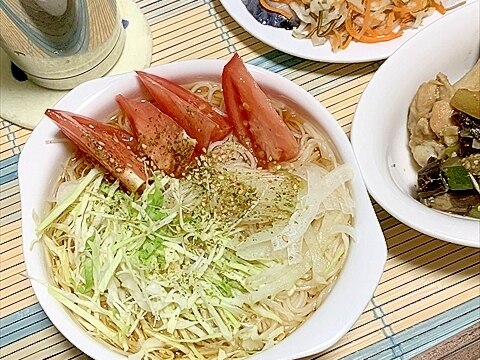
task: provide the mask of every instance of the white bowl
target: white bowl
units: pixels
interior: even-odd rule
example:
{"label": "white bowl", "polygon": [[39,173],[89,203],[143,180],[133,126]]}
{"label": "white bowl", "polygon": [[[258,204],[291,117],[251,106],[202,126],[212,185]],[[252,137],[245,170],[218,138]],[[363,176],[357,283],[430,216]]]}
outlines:
{"label": "white bowl", "polygon": [[[384,238],[363,182],[348,139],[334,119],[311,95],[290,81],[271,72],[254,67],[249,67],[254,77],[270,96],[282,100],[306,118],[318,122],[336,147],[341,158],[353,167],[356,176],[351,185],[356,206],[355,224],[360,236],[352,244],[344,267],[330,294],[312,317],[302,326],[278,345],[253,358],[267,360],[290,359],[311,355],[326,349],[340,339],[351,327],[369,302],[380,279],[386,259],[386,247]],[[44,118],[32,133],[21,155],[19,163],[19,175],[23,221],[24,254],[27,272],[33,278],[47,283],[48,277],[41,245],[32,245],[36,238],[32,213],[42,211],[51,192],[61,163],[70,153],[69,146],[59,143],[47,145],[46,141],[58,136],[58,129],[49,119]],[[71,111],[98,119],[105,118],[117,109],[114,97],[119,93],[129,96],[137,95],[142,91],[134,73],[95,80],[82,84],[67,94],[54,108]],[[32,280],[32,285],[40,303],[54,325],[78,348],[95,359],[126,360],[125,356],[118,353],[88,335],[70,316],[64,307],[48,294],[46,287],[39,282]],[[178,83],[188,83],[200,80],[219,81],[225,61],[200,60],[175,63],[153,68],[148,71],[168,78]]]}
{"label": "white bowl", "polygon": [[430,25],[407,42],[384,63],[376,73],[365,90],[360,100],[354,117],[351,135],[352,144],[369,192],[382,207],[399,220],[418,231],[439,239],[467,246],[480,247],[480,221],[447,214],[429,208],[415,200],[412,196],[417,177],[417,169],[414,164],[408,147],[407,114],[410,103],[421,83],[435,78],[438,72],[446,74],[452,82],[456,81],[474,65],[479,56],[479,3],[475,2],[457,10]]}

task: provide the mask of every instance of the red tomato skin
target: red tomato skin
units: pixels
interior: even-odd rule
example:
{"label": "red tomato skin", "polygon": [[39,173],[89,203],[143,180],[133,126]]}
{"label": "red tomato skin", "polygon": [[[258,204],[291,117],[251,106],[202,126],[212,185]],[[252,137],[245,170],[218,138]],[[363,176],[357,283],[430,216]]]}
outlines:
{"label": "red tomato skin", "polygon": [[234,133],[238,140],[248,149],[253,153],[253,146],[247,123],[248,114],[241,104],[241,101],[235,89],[235,86],[229,77],[225,76],[222,76],[222,86],[224,94],[224,100],[227,112],[231,116],[227,119],[231,120],[234,128]]}
{"label": "red tomato skin", "polygon": [[[145,172],[143,163],[130,147],[130,146],[118,140],[119,134],[123,132],[122,137],[130,135],[115,127],[100,123],[92,119],[66,111],[47,109],[45,114],[56,123],[64,134],[85,153],[100,163],[110,174],[119,179],[125,188],[132,192],[136,192],[143,186],[147,179]],[[80,123],[77,119],[81,118]]]}
{"label": "red tomato skin", "polygon": [[293,134],[273,107],[266,95],[260,88],[246,68],[239,56],[235,54],[225,67],[222,76],[222,82],[227,112],[227,118],[233,123],[237,135],[243,144],[249,147],[245,138],[248,133],[254,153],[259,160],[266,162],[275,161],[279,162],[291,160],[297,156],[299,151],[299,146]]}
{"label": "red tomato skin", "polygon": [[138,147],[138,143],[136,138],[127,132],[113,125],[108,124],[101,122],[95,120],[81,115],[71,113],[71,115],[79,124],[87,127],[92,125],[92,122],[95,122],[94,126],[96,133],[101,132],[104,136],[113,138],[115,142],[118,141],[122,143],[126,146],[128,146],[132,149],[136,149]]}
{"label": "red tomato skin", "polygon": [[208,147],[211,142],[219,140],[214,136],[214,132],[217,126],[216,123],[203,114],[199,109],[182,99],[148,76],[144,75],[147,73],[138,72],[139,78],[154,100],[159,109],[177,122],[187,133],[191,137],[197,141],[197,151],[200,152]]}
{"label": "red tomato skin", "polygon": [[159,84],[185,101],[194,106],[210,119],[216,123],[216,127],[212,136],[215,139],[223,139],[230,133],[232,129],[227,119],[225,114],[221,112],[221,110],[212,105],[212,104],[183,87],[171,81],[160,76],[144,72],[136,71],[139,76],[149,77],[153,81]]}
{"label": "red tomato skin", "polygon": [[183,128],[167,115],[163,113],[150,102],[143,100],[139,100],[129,99],[121,95],[117,95],[116,100],[128,118],[137,138],[138,138],[140,150],[149,156],[158,168],[164,171],[168,174],[181,174],[184,169],[191,159],[196,145],[196,141],[188,136]]}

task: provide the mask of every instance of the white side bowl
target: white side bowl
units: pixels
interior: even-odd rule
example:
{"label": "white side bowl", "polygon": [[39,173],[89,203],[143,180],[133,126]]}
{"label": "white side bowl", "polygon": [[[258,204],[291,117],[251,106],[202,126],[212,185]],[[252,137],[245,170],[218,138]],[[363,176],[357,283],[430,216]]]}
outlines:
{"label": "white side bowl", "polygon": [[[360,235],[352,244],[346,263],[334,287],[324,302],[308,321],[278,345],[253,358],[267,360],[290,359],[311,355],[327,349],[340,339],[351,327],[361,314],[371,298],[382,274],[387,255],[385,241],[362,179],[349,141],[332,116],[310,95],[298,86],[276,74],[254,67],[249,67],[254,77],[270,96],[283,101],[306,118],[317,122],[336,147],[341,158],[353,167],[355,175],[352,185],[354,199],[356,203],[355,225]],[[19,177],[22,207],[24,254],[27,271],[32,278],[47,282],[48,278],[42,247],[39,243],[32,246],[36,238],[32,213],[42,211],[51,192],[62,162],[70,153],[69,146],[59,143],[47,145],[46,141],[58,136],[58,129],[49,119],[44,118],[31,135],[21,155],[19,165]],[[129,96],[137,95],[142,91],[134,73],[90,81],[77,87],[65,96],[54,108],[67,110],[102,120],[117,109],[114,97],[119,93]],[[54,325],[78,348],[95,359],[126,360],[125,356],[118,353],[88,335],[70,316],[64,307],[49,295],[45,286],[36,281],[31,282],[40,303]],[[219,81],[225,61],[198,61],[177,62],[148,70],[148,71],[168,78],[178,83],[188,83],[200,80]]]}
{"label": "white side bowl", "polygon": [[447,15],[426,28],[408,41],[383,64],[369,83],[360,100],[354,117],[351,135],[352,144],[366,184],[370,193],[380,205],[392,215],[409,226],[423,233],[439,239],[467,246],[480,247],[480,221],[447,214],[428,208],[414,199],[413,195],[417,177],[417,169],[414,164],[408,147],[407,119],[409,106],[419,86],[424,82],[435,78],[438,72],[446,74],[451,82],[455,82],[473,66],[479,57],[479,44],[480,10],[478,0]]}
{"label": "white side bowl", "polygon": [[[244,4],[244,0],[219,0],[230,15],[243,29],[259,40],[272,47],[286,53],[306,59],[317,61],[336,63],[357,63],[384,59],[390,56],[403,44],[410,38],[420,31],[426,26],[442,18],[441,14],[435,11],[431,15],[424,18],[420,27],[416,29],[409,29],[405,30],[403,35],[398,38],[386,42],[370,43],[363,43],[352,41],[346,49],[336,52],[331,49],[331,45],[327,43],[315,47],[309,39],[300,39],[293,37],[292,30],[288,30],[281,28],[276,28],[259,23],[249,12]],[[447,8],[453,4],[462,4],[463,0],[442,1],[448,3]],[[468,3],[472,0],[465,0]]]}

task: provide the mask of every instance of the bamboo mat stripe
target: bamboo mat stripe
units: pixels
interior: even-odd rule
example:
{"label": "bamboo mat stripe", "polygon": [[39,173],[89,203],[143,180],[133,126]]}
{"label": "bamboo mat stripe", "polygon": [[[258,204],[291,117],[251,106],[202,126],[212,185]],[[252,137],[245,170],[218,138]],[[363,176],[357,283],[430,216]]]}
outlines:
{"label": "bamboo mat stripe", "polygon": [[476,323],[476,324],[458,333],[429,349],[414,357],[415,360],[438,360],[443,359],[456,360],[454,359],[463,360],[477,360],[480,353],[480,323]]}
{"label": "bamboo mat stripe", "polygon": [[[387,239],[389,254],[384,274],[372,300],[351,330],[334,346],[316,359],[408,359],[449,337],[480,321],[480,254],[477,250],[446,243],[421,234],[398,222],[374,202],[377,216]],[[301,86],[311,94],[331,112],[345,132],[349,134],[354,111],[360,96],[381,62],[357,64],[331,64],[306,61],[274,50],[250,36],[231,19],[217,0],[142,0],[137,2],[147,18],[152,30],[153,44],[153,65],[194,58],[228,58],[236,51],[249,63],[280,74]],[[87,359],[84,355],[58,333],[37,302],[25,273],[22,252],[20,203],[17,173],[18,155],[31,132],[0,120],[0,350],[0,359]]]}
{"label": "bamboo mat stripe", "polygon": [[[455,334],[476,323],[480,320],[480,303],[478,299],[473,299],[451,310],[449,310],[426,321],[394,335],[383,341],[383,344],[377,343],[347,357],[348,360],[361,358],[390,359],[390,356],[408,358],[412,357]],[[387,347],[390,352],[387,356]]]}

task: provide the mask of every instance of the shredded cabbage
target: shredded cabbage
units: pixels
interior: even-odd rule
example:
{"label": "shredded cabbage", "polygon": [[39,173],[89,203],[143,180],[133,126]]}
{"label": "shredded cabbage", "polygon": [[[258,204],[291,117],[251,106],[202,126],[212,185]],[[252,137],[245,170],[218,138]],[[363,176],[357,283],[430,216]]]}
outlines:
{"label": "shredded cabbage", "polygon": [[[213,358],[242,358],[275,344],[296,328],[319,305],[316,296],[332,282],[342,265],[348,250],[349,238],[356,231],[350,226],[353,210],[353,203],[346,184],[352,177],[352,170],[343,164],[330,170],[315,164],[303,165],[300,159],[294,164],[268,171],[238,163],[226,160],[213,150],[214,156],[201,156],[197,167],[181,180],[159,173],[154,175],[141,194],[128,194],[99,169],[92,168],[78,179],[69,179],[58,188],[53,209],[36,229],[50,256],[53,284],[49,285],[49,292],[72,312],[89,333],[130,354],[131,360],[160,357],[175,358],[177,352],[190,359]],[[234,148],[228,140],[217,147]]]}

